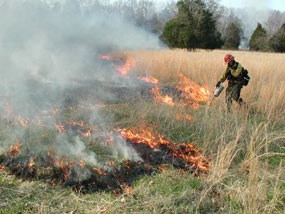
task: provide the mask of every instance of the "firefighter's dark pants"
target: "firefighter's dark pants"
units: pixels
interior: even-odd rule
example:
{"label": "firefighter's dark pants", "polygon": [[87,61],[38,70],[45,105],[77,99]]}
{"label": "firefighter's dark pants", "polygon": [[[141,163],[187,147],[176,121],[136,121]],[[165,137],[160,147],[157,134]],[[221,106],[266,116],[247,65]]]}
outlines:
{"label": "firefighter's dark pants", "polygon": [[242,98],[240,98],[240,95],[242,87],[243,87],[241,82],[235,82],[229,81],[228,84],[228,86],[226,90],[226,96],[227,110],[230,111],[233,100],[237,102],[240,106],[244,103],[243,102]]}

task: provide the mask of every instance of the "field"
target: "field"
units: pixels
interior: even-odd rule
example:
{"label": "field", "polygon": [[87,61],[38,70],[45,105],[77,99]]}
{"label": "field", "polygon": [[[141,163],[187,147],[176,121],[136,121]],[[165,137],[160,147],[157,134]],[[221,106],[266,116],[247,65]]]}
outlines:
{"label": "field", "polygon": [[[97,111],[101,115],[106,115],[110,119],[102,125],[114,128],[131,128],[137,130],[152,130],[175,144],[193,144],[209,162],[209,171],[198,175],[176,168],[170,164],[165,164],[165,169],[158,172],[136,178],[129,187],[119,194],[114,194],[114,191],[97,191],[90,193],[83,193],[58,184],[54,185],[46,179],[24,179],[11,173],[8,167],[0,166],[0,213],[285,213],[285,172],[284,168],[285,144],[285,54],[249,52],[243,51],[231,51],[238,62],[248,69],[251,79],[248,86],[242,89],[241,97],[246,101],[248,108],[241,108],[234,103],[232,112],[227,114],[225,102],[225,91],[211,102],[213,89],[225,68],[223,58],[227,51],[209,51],[199,50],[192,52],[181,50],[155,50],[151,51],[130,51],[110,53],[113,58],[121,59],[131,62],[130,74],[140,77],[151,77],[167,88],[179,87],[181,75],[209,91],[208,100],[201,101],[198,106],[190,108],[185,105],[168,104],[138,97],[122,102],[105,104]],[[55,131],[39,127],[30,128],[29,142],[31,147],[40,140],[48,141],[54,135]],[[5,134],[6,130],[12,126],[6,121],[1,121],[0,129],[0,137],[2,141],[7,141]],[[86,114],[65,112],[61,117],[84,118]],[[96,153],[100,148],[91,147],[92,141],[87,138],[83,140]]]}

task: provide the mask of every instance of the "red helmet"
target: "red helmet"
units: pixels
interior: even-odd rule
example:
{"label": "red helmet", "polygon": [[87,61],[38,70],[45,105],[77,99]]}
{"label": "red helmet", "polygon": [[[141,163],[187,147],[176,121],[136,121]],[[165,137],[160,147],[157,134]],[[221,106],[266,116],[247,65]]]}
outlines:
{"label": "red helmet", "polygon": [[224,58],[225,65],[226,64],[227,64],[234,60],[234,56],[233,56],[230,54],[226,54]]}

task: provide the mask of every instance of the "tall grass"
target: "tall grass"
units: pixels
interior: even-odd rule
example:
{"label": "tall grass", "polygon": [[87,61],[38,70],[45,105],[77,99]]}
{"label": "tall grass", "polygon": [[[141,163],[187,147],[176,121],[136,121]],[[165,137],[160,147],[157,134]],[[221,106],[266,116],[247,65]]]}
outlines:
{"label": "tall grass", "polygon": [[[157,78],[162,82],[167,83],[178,83],[178,74],[182,73],[198,84],[205,85],[209,87],[212,90],[224,71],[225,67],[223,60],[224,55],[229,52],[220,50],[210,51],[198,50],[194,52],[190,52],[183,50],[165,50],[161,51],[152,51],[128,52],[120,53],[120,55],[131,57],[135,60],[135,67],[134,71],[139,75],[153,76]],[[250,84],[242,89],[242,95],[248,103],[258,111],[268,117],[283,120],[284,122],[285,114],[285,76],[284,72],[285,60],[285,54],[267,53],[240,51],[230,51],[230,53],[234,55],[236,60],[241,63],[244,67],[248,69],[250,77],[251,77]],[[224,99],[220,97],[219,99]]]}
{"label": "tall grass", "polygon": [[[243,88],[241,96],[245,99],[250,109],[241,109],[236,106],[231,114],[226,113],[225,109],[224,94],[217,98],[210,107],[206,106],[190,113],[194,116],[194,121],[190,123],[186,121],[177,121],[174,116],[180,109],[170,109],[163,111],[159,108],[151,112],[157,120],[150,120],[154,125],[164,131],[165,135],[175,140],[189,142],[194,140],[211,160],[211,170],[209,176],[205,179],[204,188],[201,192],[199,200],[196,200],[196,213],[204,211],[211,196],[215,192],[223,193],[226,202],[220,210],[227,213],[243,212],[248,213],[282,213],[285,204],[284,195],[284,160],[285,120],[285,69],[285,54],[263,53],[240,51],[231,51],[238,62],[248,69],[251,79],[249,85]],[[163,83],[174,84],[178,82],[178,74],[182,73],[198,84],[205,86],[212,90],[225,68],[223,57],[229,51],[206,51],[200,50],[193,52],[181,50],[167,50],[165,51],[125,52],[126,56],[131,57],[135,60],[136,65],[133,71],[140,75],[154,76]],[[268,164],[273,159],[279,160],[279,165]]]}
{"label": "tall grass", "polygon": [[[230,114],[226,112],[224,93],[214,100],[211,106],[203,105],[197,110],[188,109],[181,106],[173,107],[138,98],[135,102],[107,105],[97,112],[113,120],[106,122],[116,127],[130,127],[137,126],[142,128],[150,126],[173,142],[182,143],[192,143],[197,146],[210,162],[210,170],[208,175],[196,178],[187,173],[181,174],[176,170],[171,168],[166,172],[141,178],[135,182],[130,193],[126,193],[116,196],[109,192],[104,192],[84,195],[78,194],[58,186],[54,190],[50,185],[39,182],[22,182],[5,173],[0,173],[0,213],[129,213],[284,213],[285,199],[284,145],[285,137],[285,77],[284,73],[285,61],[285,54],[262,53],[239,51],[231,51],[238,61],[249,70],[251,78],[249,85],[242,90],[242,96],[249,105],[249,109],[240,109],[236,104]],[[164,50],[160,51],[133,51],[114,53],[116,57],[132,57],[136,63],[132,71],[137,75],[156,77],[162,84],[177,85],[179,73],[183,73],[193,81],[212,90],[225,68],[223,58],[227,51],[207,51],[199,50],[192,52],[181,50]],[[193,117],[192,121],[187,120],[184,116],[189,114]],[[182,119],[176,116],[182,114]]]}

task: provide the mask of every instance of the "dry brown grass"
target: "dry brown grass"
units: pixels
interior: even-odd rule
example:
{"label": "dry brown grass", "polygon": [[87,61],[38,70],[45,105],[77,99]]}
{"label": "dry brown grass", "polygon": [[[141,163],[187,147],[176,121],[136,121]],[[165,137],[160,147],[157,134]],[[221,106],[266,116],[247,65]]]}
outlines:
{"label": "dry brown grass", "polygon": [[229,52],[234,55],[237,61],[241,63],[244,67],[248,69],[251,79],[249,85],[242,90],[242,95],[252,107],[270,118],[274,117],[275,118],[284,119],[285,113],[285,54],[252,52],[244,51],[232,51],[216,50],[212,51],[198,50],[194,52],[190,52],[185,50],[162,50],[160,51],[150,51],[130,52],[118,53],[121,55],[131,57],[135,60],[135,67],[134,72],[140,75],[147,76],[153,76],[163,82],[170,84],[178,81],[178,74],[181,73],[185,74],[195,82],[202,85],[206,85],[212,90],[225,68],[223,61],[224,55]]}
{"label": "dry brown grass", "polygon": [[[278,168],[272,169],[266,161],[268,157],[278,155],[284,156],[284,154],[276,154],[267,151],[270,145],[277,142],[284,141],[285,137],[281,132],[275,133],[267,127],[272,126],[272,120],[284,124],[285,114],[285,54],[251,52],[241,51],[230,51],[243,66],[248,69],[251,79],[249,85],[242,90],[242,96],[247,102],[253,111],[268,121],[264,123],[258,123],[258,115],[253,125],[247,117],[227,116],[228,121],[224,120],[225,114],[223,106],[224,98],[216,100],[212,110],[204,109],[199,121],[195,121],[198,131],[205,132],[203,148],[209,150],[207,154],[212,154],[211,171],[208,177],[204,181],[206,185],[201,194],[197,204],[203,204],[206,199],[212,192],[220,191],[227,195],[230,201],[234,201],[241,206],[237,209],[230,205],[223,208],[225,213],[243,212],[248,213],[280,213],[275,207],[284,205],[284,191],[278,187],[283,184],[285,175],[282,162]],[[224,70],[223,57],[228,51],[217,50],[213,51],[207,51],[199,50],[195,52],[190,52],[183,50],[167,50],[163,51],[125,52],[126,56],[134,58],[136,65],[134,71],[140,75],[153,76],[164,83],[178,83],[178,73],[183,73],[197,83],[213,88]],[[233,161],[241,150],[246,155],[239,166],[234,165]],[[199,213],[200,205],[196,206],[196,212]],[[271,194],[273,198],[267,200]]]}
{"label": "dry brown grass", "polygon": [[[174,115],[178,113],[185,115],[190,112],[182,107],[173,107],[159,105],[143,100],[138,101],[134,104],[117,104],[104,108],[107,114],[112,113],[118,115],[120,119],[114,122],[115,126],[131,127],[142,123],[153,126],[158,132],[162,131],[165,136],[179,142],[193,143],[198,146],[210,161],[210,170],[209,175],[201,178],[195,178],[191,175],[178,173],[174,168],[165,173],[145,177],[136,181],[130,194],[125,193],[116,197],[111,193],[106,192],[82,195],[58,186],[53,190],[50,185],[38,181],[34,182],[23,182],[10,175],[0,174],[0,214],[3,206],[11,213],[284,213],[285,197],[285,181],[284,161],[281,160],[279,166],[269,163],[270,157],[285,157],[280,148],[284,147],[285,133],[284,117],[285,109],[285,78],[284,74],[285,60],[285,54],[262,53],[238,51],[231,51],[238,61],[249,70],[251,80],[248,86],[243,89],[242,96],[256,112],[252,115],[239,109],[230,114],[225,114],[224,93],[216,100],[211,107],[204,106],[197,111],[190,111],[194,118],[191,122],[186,120],[178,121]],[[132,72],[145,76],[152,76],[167,84],[177,84],[180,72],[191,78],[194,82],[205,85],[212,89],[225,68],[223,57],[229,51],[203,51],[189,52],[182,50],[164,50],[160,51],[147,51],[115,53],[118,57],[132,57],[136,63]],[[270,150],[272,145],[280,150],[276,152]]]}

